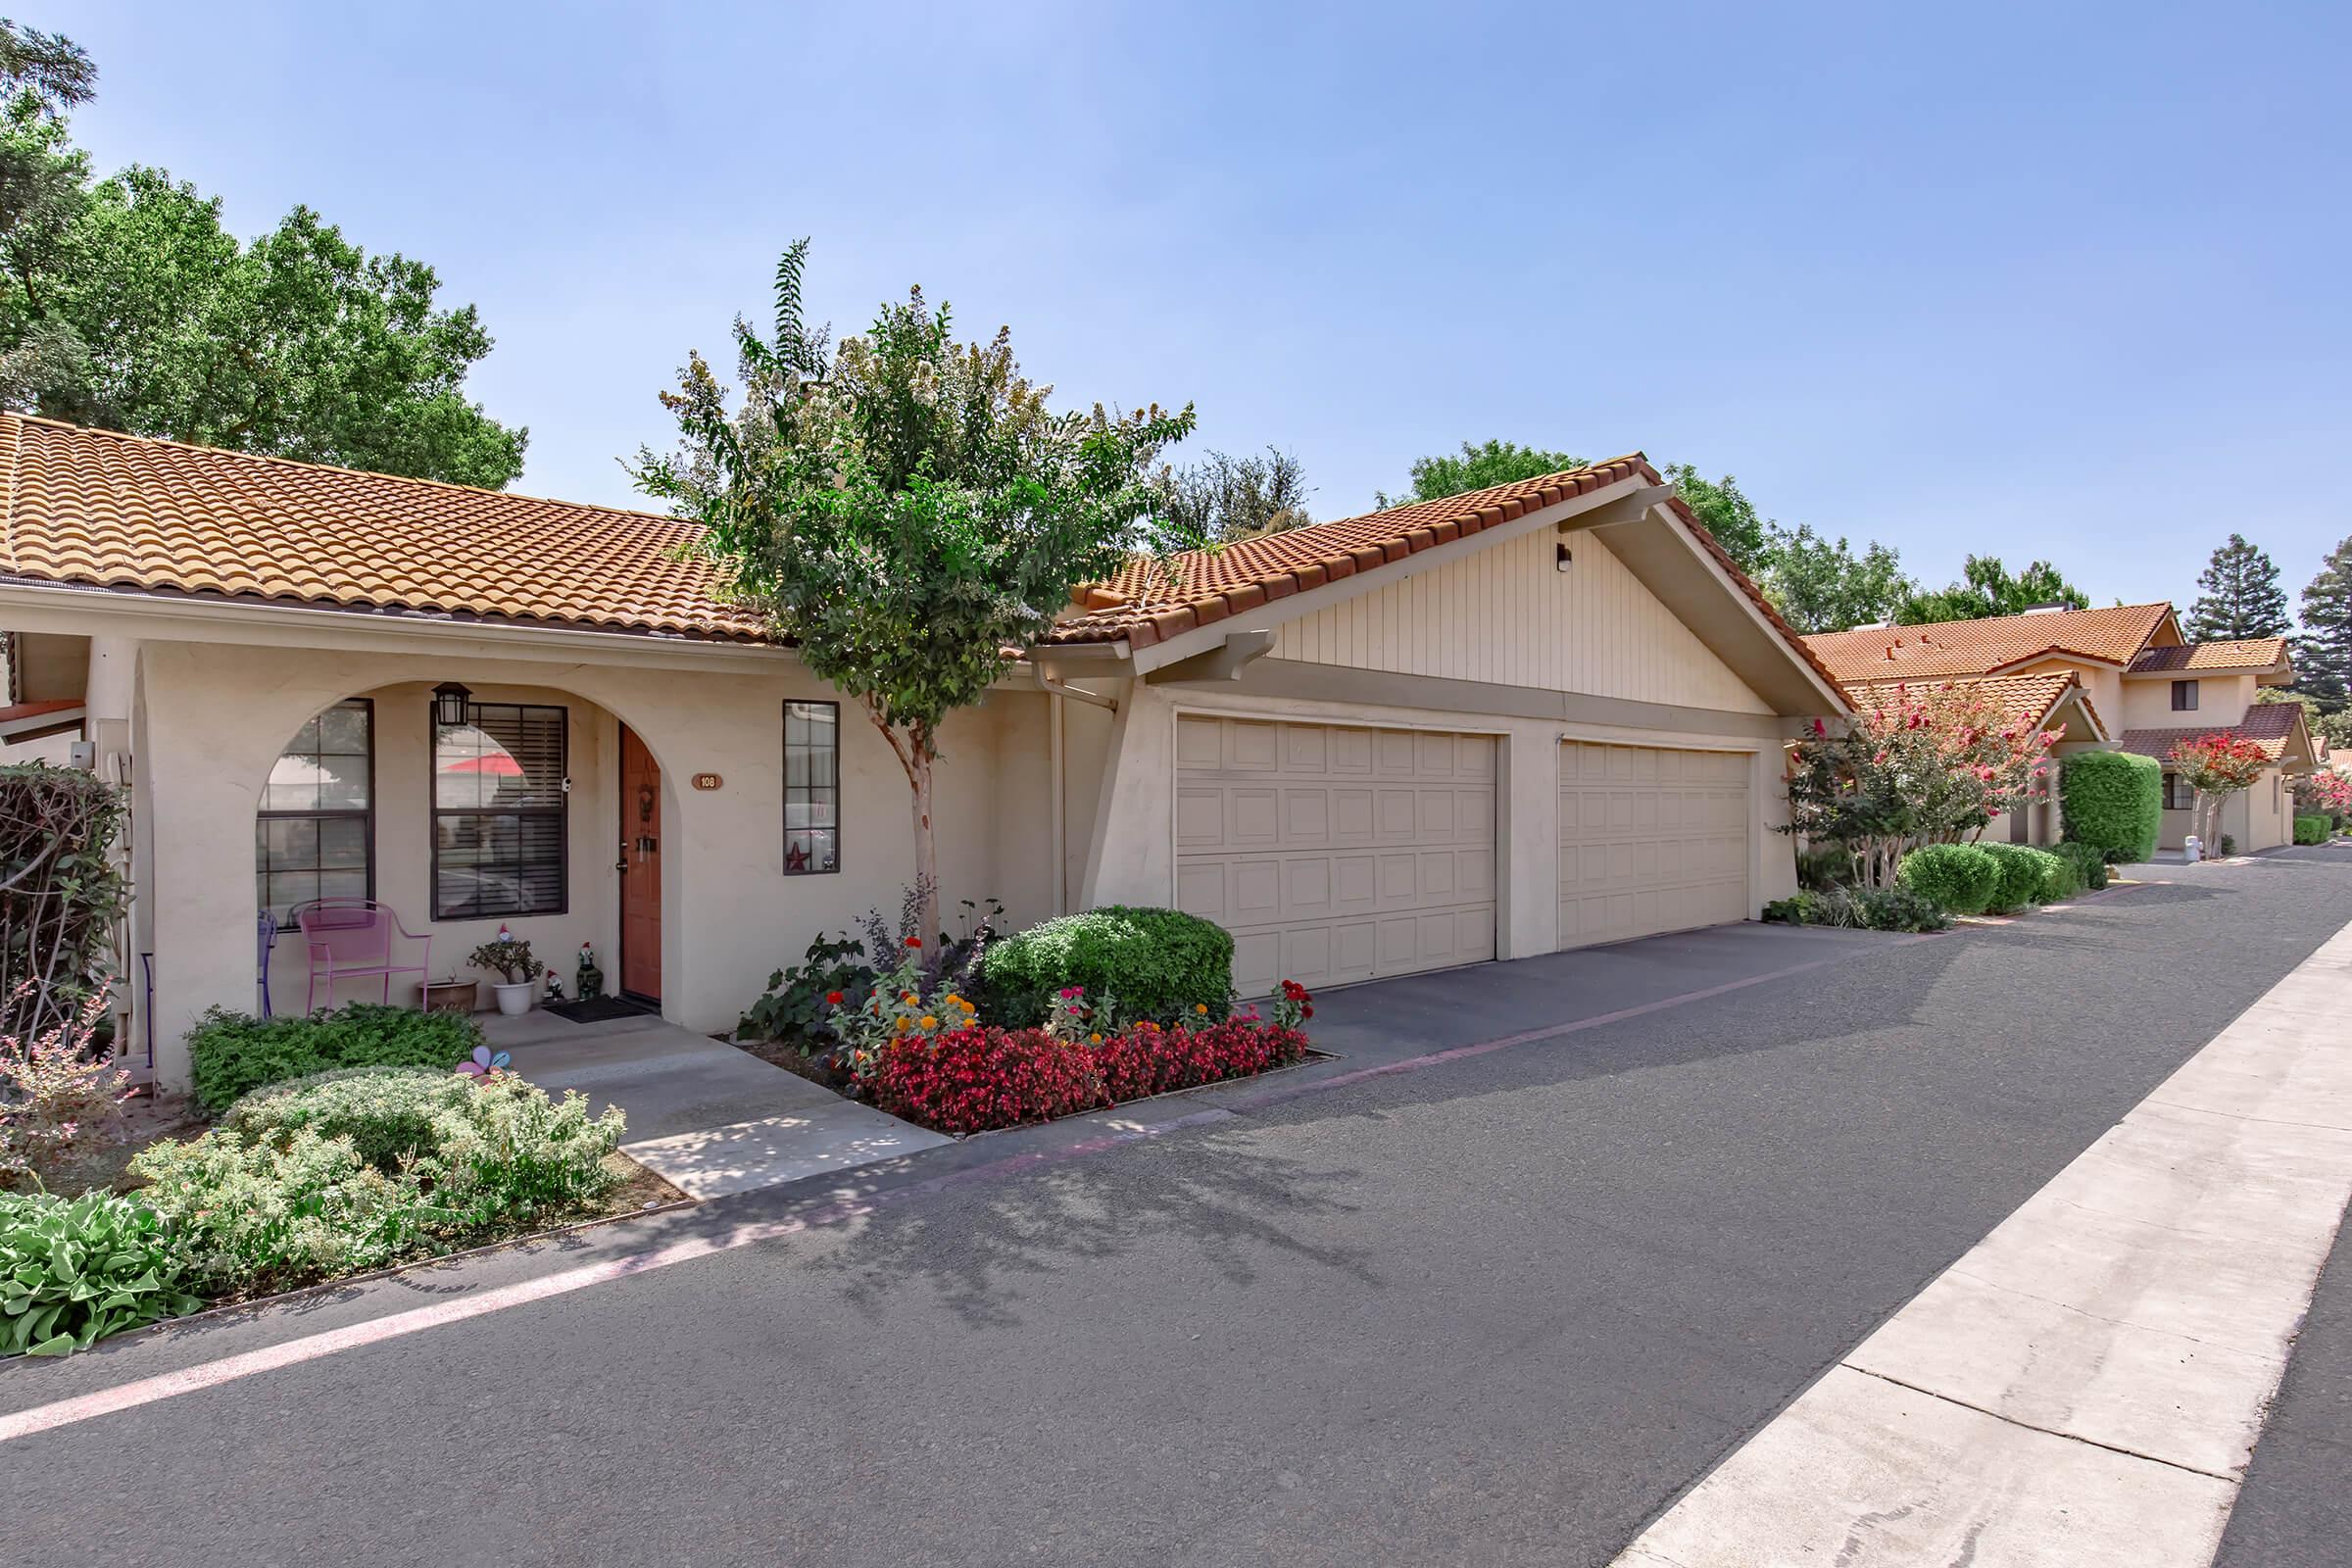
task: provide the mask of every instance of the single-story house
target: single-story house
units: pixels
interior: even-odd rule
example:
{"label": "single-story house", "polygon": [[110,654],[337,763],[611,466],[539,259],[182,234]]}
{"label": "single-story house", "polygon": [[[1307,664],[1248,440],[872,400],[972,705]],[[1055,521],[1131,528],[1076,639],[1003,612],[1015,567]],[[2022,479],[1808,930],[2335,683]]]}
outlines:
{"label": "single-story house", "polygon": [[[318,897],[373,897],[429,940],[436,978],[505,923],[567,978],[585,940],[616,986],[694,1030],[722,1030],[811,939],[898,902],[912,865],[906,782],[883,737],[740,607],[715,599],[679,519],[305,465],[0,416],[0,620],[56,684],[26,697],[79,703],[97,766],[132,792],[129,1040],[166,1083],[185,1078],[184,1030],[207,1006],[254,1007],[260,967],[280,1009],[305,1005],[308,958],[298,938],[258,954],[260,926]],[[1784,743],[1813,719],[1849,712],[1838,683],[1639,455],[1577,470],[1243,542],[1089,589],[978,705],[944,725],[936,814],[943,903],[996,896],[1019,922],[1109,903],[1180,906],[1231,928],[1245,993],[1289,975],[1314,987],[1749,918],[1795,884],[1782,787]]]}
{"label": "single-story house", "polygon": [[[2059,693],[2038,721],[2044,729],[2065,726],[2059,756],[2088,747],[2123,750],[2167,760],[2179,743],[2219,732],[2251,738],[2264,747],[2273,762],[2254,786],[2225,802],[2220,826],[2243,852],[2273,848],[2292,842],[2291,777],[2315,766],[2315,753],[2301,704],[2261,702],[2260,689],[2289,685],[2293,674],[2283,639],[2187,643],[2169,603],[2076,611],[2051,609],[1969,621],[1864,628],[1806,637],[1807,646],[1856,697],[1900,683],[1980,685],[1994,692],[2017,717],[2038,705],[2043,688]],[[2062,835],[2061,810],[2055,801],[1993,821],[1982,835],[1988,839],[2047,845]],[[2165,772],[2161,848],[2180,849],[2189,828],[2193,791],[2169,765]]]}

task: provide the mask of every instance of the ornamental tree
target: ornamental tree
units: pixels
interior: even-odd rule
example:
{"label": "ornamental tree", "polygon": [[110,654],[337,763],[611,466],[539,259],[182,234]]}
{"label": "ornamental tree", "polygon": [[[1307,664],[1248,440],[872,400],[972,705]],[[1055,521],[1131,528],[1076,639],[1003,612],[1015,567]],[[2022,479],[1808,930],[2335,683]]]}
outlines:
{"label": "ornamental tree", "polygon": [[2329,768],[2296,777],[2293,784],[2293,797],[2297,810],[2303,813],[2323,815],[2339,820],[2352,814],[2352,779]]}
{"label": "ornamental tree", "polygon": [[2220,810],[2229,796],[2251,787],[2273,760],[2258,743],[2220,731],[2176,744],[2169,760],[2195,792],[2191,822],[2207,844],[2218,843]]}
{"label": "ornamental tree", "polygon": [[830,345],[828,331],[806,323],[801,296],[808,240],[788,249],[776,270],[772,338],[739,318],[734,329],[744,394],[736,407],[699,352],[690,355],[679,390],[662,394],[683,440],[668,457],[642,451],[632,472],[640,488],[702,526],[694,549],[712,564],[720,592],[759,608],[813,673],[839,687],[864,710],[900,761],[911,789],[915,878],[924,932],[939,930],[932,803],[940,726],[951,711],[978,703],[1007,659],[1045,633],[1077,585],[1111,577],[1130,560],[1197,543],[1165,519],[1151,466],[1163,448],[1193,430],[1194,411],[1054,412],[1051,389],[1022,375],[1004,327],[988,343],[956,341],[948,307],[931,308],[918,286],[901,303],[883,305],[867,333]]}
{"label": "ornamental tree", "polygon": [[1792,818],[1785,831],[1803,834],[1812,843],[1836,843],[1853,855],[1857,883],[1872,890],[1890,886],[1903,854],[1923,844],[1971,840],[1995,816],[2048,798],[2049,753],[2064,729],[2042,730],[2007,716],[1991,697],[1963,685],[1896,686],[1876,699],[1866,699],[1842,735],[1816,719],[1813,734],[1791,748],[1788,788]]}

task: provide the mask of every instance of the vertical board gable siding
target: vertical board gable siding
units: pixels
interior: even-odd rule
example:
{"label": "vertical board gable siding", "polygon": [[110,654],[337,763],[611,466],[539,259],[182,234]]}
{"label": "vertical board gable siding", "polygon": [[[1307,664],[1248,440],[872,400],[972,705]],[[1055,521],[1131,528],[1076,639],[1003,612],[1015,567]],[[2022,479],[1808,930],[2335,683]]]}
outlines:
{"label": "vertical board gable siding", "polygon": [[1592,533],[1571,534],[1574,564],[1567,573],[1554,568],[1556,534],[1546,528],[1509,539],[1445,565],[1313,612],[1281,627],[1272,658],[1741,712],[1772,711]]}

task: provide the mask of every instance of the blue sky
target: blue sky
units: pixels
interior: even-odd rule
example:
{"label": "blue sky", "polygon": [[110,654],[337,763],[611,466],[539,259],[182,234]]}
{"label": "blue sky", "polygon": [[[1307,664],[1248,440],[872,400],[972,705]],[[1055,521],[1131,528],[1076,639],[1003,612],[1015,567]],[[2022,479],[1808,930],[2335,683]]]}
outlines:
{"label": "blue sky", "polygon": [[918,280],[976,336],[1008,321],[1025,368],[1073,401],[1197,403],[1202,447],[1295,450],[1324,517],[1365,511],[1417,455],[1494,435],[1598,457],[1633,449],[1736,476],[1769,515],[1896,545],[1914,573],[1940,583],[1970,550],[2053,559],[2099,603],[2189,597],[2207,552],[2234,527],[2274,553],[2292,593],[2352,525],[2346,486],[2328,477],[2352,436],[2351,8],[2170,6],[341,6],[69,4],[18,20],[70,32],[99,59],[101,96],[74,119],[101,169],[155,163],[223,198],[232,229],[251,235],[306,201],[364,245],[431,262],[451,301],[474,301],[499,344],[469,385],[496,416],[531,427],[525,492],[636,505],[615,458],[668,434],[656,397],[691,345],[723,355],[730,317],[762,310],[775,253],[810,233],[812,303],[841,328]]}

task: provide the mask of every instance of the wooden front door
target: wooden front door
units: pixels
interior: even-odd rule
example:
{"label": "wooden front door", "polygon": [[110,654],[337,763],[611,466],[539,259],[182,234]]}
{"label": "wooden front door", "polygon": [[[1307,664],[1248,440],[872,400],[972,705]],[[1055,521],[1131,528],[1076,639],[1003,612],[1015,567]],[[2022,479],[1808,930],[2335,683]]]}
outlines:
{"label": "wooden front door", "polygon": [[661,999],[662,926],[661,877],[662,799],[660,767],[643,743],[626,725],[621,728],[620,853],[620,954],[619,988],[623,993],[653,1002]]}

